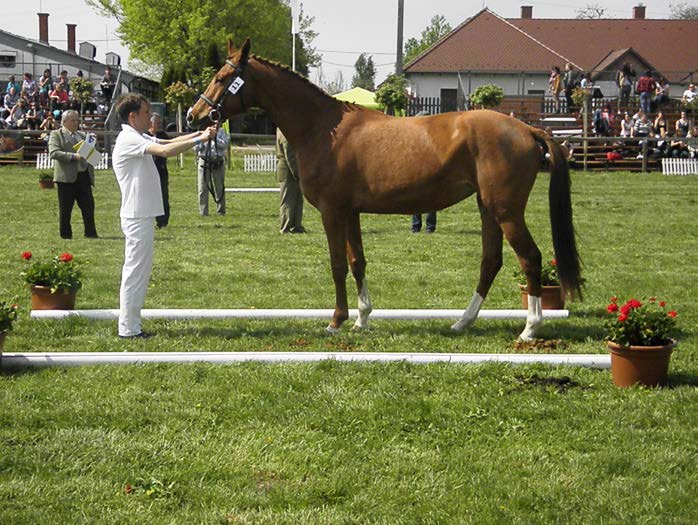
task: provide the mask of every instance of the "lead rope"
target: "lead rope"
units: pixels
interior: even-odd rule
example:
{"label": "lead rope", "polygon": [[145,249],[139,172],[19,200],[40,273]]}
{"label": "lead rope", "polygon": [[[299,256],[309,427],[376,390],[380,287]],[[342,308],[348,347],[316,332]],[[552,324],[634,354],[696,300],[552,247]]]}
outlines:
{"label": "lead rope", "polygon": [[[214,181],[212,177],[213,169],[211,163],[211,158],[212,142],[216,153],[216,158],[219,158],[218,152],[217,133],[213,138],[209,138],[204,157],[204,176],[207,181],[207,187],[216,205],[220,204],[222,201],[224,196],[225,188],[223,188],[220,198],[216,197]],[[218,122],[216,122],[217,126]]]}

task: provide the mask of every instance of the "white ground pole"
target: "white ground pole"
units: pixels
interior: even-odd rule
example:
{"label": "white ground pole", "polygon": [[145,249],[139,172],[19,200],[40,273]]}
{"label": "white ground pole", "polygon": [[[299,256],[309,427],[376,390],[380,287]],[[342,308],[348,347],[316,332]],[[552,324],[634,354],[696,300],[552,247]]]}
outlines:
{"label": "white ground pole", "polygon": [[38,353],[3,353],[0,359],[0,368],[9,369],[60,367],[88,365],[121,364],[172,363],[186,363],[203,362],[221,364],[230,364],[248,362],[283,363],[302,363],[332,360],[343,362],[407,362],[417,364],[442,363],[459,364],[475,364],[495,362],[517,365],[539,363],[553,365],[579,366],[602,369],[610,368],[610,355],[606,354],[463,354],[441,353],[378,353],[348,352],[344,353],[324,352],[122,352]]}
{"label": "white ground pole", "polygon": [[[297,319],[321,319],[330,317],[334,314],[334,309],[142,309],[141,314],[143,319],[225,319],[229,318],[270,319],[288,318]],[[371,320],[381,319],[393,320],[458,319],[462,313],[462,309],[375,309],[370,316]],[[96,309],[92,310],[31,310],[31,319],[58,319],[74,316],[97,320],[118,320],[119,309]],[[527,319],[527,310],[481,310],[477,317],[483,319]],[[569,318],[569,310],[542,310],[543,318],[548,319]],[[358,318],[358,309],[349,309],[350,318]]]}
{"label": "white ground pole", "polygon": [[277,188],[261,187],[257,188],[251,187],[244,188],[226,188],[224,192],[231,193],[279,193],[281,189]]}

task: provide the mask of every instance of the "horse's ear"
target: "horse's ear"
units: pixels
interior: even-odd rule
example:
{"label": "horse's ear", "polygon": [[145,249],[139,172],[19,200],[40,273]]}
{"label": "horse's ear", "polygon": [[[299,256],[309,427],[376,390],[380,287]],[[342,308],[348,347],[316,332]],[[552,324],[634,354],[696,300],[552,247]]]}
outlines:
{"label": "horse's ear", "polygon": [[229,57],[233,56],[233,54],[237,51],[231,38],[228,38],[227,42],[228,56]]}
{"label": "horse's ear", "polygon": [[248,61],[250,49],[250,40],[248,36],[244,42],[241,48],[240,53],[240,58],[239,63],[242,64],[246,64]]}

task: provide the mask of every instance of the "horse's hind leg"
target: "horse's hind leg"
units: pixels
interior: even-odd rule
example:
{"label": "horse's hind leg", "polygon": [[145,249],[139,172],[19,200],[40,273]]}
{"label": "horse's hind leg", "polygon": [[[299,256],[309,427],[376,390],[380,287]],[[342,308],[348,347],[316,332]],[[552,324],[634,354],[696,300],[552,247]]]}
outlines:
{"label": "horse's hind leg", "polygon": [[352,273],[355,279],[358,293],[358,306],[359,314],[354,324],[353,329],[360,330],[368,328],[368,317],[372,310],[372,305],[365,276],[366,264],[362,242],[360,222],[360,216],[358,212],[353,212],[347,225],[347,242],[346,251],[349,264]]}
{"label": "horse's hind leg", "polygon": [[470,303],[460,319],[451,326],[452,330],[459,331],[464,329],[476,320],[482,304],[489,291],[493,281],[502,265],[502,244],[503,238],[500,226],[478,196],[478,202],[482,223],[482,254],[479,283]]}
{"label": "horse's hind leg", "polygon": [[543,323],[541,299],[541,254],[528,229],[522,216],[516,220],[501,223],[504,234],[517,255],[522,269],[526,277],[528,289],[528,309],[526,327],[520,335],[519,339],[526,341],[533,339]]}
{"label": "horse's hind leg", "polygon": [[335,287],[336,297],[336,305],[332,320],[325,330],[329,333],[338,333],[340,326],[348,317],[348,310],[346,280],[348,269],[346,253],[345,254],[347,223],[346,216],[337,211],[330,212],[322,211],[321,216],[328,243],[332,275]]}

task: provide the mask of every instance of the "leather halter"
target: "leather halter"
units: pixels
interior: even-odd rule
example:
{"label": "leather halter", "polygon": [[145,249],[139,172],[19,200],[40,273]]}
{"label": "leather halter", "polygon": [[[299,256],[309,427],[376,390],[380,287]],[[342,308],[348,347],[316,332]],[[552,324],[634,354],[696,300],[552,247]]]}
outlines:
{"label": "leather halter", "polygon": [[[238,65],[234,63],[229,58],[224,62],[234,70],[234,75],[231,76],[222,92],[215,101],[211,99],[204,94],[200,94],[200,98],[212,108],[209,114],[209,119],[212,121],[217,122],[221,120],[223,104],[228,94],[230,94],[229,88],[235,80],[243,75],[244,71],[244,65]],[[244,83],[236,93],[240,98],[241,105],[244,109],[244,102],[242,94],[242,90],[244,89]],[[214,113],[217,114],[218,118],[214,118]]]}

